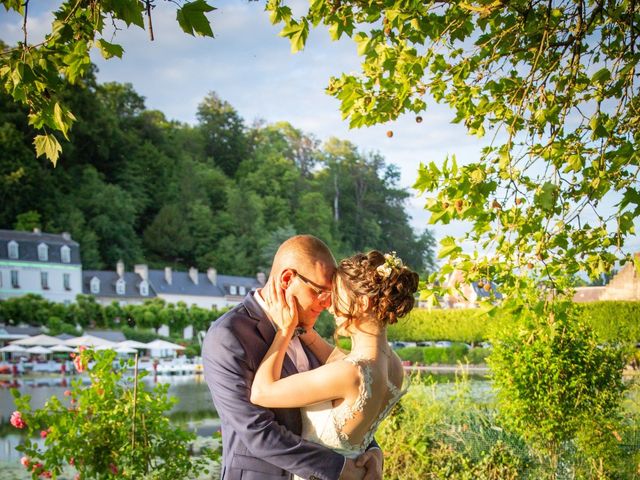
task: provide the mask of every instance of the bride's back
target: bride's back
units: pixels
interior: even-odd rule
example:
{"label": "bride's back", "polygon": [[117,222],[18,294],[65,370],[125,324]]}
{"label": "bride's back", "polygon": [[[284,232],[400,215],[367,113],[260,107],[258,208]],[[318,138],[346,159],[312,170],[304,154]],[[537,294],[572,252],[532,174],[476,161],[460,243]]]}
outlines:
{"label": "bride's back", "polygon": [[321,443],[348,456],[363,451],[372,440],[379,423],[384,419],[402,396],[403,369],[399,358],[388,350],[376,357],[366,356],[354,352],[336,361],[345,362],[345,370],[353,372],[355,388],[352,395],[332,402],[323,402],[303,409],[303,437]]}

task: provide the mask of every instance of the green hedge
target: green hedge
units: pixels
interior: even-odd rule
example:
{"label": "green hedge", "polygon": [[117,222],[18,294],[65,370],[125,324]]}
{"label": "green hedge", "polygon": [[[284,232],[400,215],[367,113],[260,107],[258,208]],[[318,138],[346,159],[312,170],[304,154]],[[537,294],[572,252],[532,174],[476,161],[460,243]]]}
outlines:
{"label": "green hedge", "polygon": [[473,364],[484,364],[486,357],[490,354],[490,349],[484,348],[468,348],[468,346],[462,343],[455,343],[448,347],[443,348],[439,347],[408,347],[397,349],[396,352],[401,359],[410,361],[413,363],[422,363],[426,365],[439,364],[446,364],[455,365],[459,362]]}
{"label": "green hedge", "polygon": [[[429,341],[446,340],[474,344],[488,339],[493,326],[510,319],[497,315],[491,318],[477,309],[451,309],[437,310],[415,309],[408,316],[397,323],[389,327],[388,334],[390,340],[411,341]],[[594,329],[599,340],[603,342],[640,342],[640,302],[603,301],[577,305],[579,309],[583,312],[584,318]]]}

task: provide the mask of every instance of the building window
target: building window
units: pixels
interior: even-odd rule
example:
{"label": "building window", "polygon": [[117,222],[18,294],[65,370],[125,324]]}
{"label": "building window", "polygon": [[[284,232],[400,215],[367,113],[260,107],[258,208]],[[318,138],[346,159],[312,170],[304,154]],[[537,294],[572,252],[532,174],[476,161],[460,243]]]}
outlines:
{"label": "building window", "polygon": [[100,291],[100,281],[97,277],[93,277],[90,282],[90,292],[93,294],[98,294]]}
{"label": "building window", "polygon": [[8,244],[8,253],[9,259],[14,259],[14,260],[19,258],[19,248],[18,243],[12,240]]}
{"label": "building window", "polygon": [[240,286],[239,289],[240,296],[241,295],[245,295],[246,293],[246,288],[244,286]]}
{"label": "building window", "polygon": [[46,244],[42,243],[40,244],[39,244],[37,248],[38,256],[38,260],[41,261],[48,261],[48,247]]}
{"label": "building window", "polygon": [[148,296],[148,285],[146,281],[144,281],[140,283],[140,295],[143,296]]}
{"label": "building window", "polygon": [[67,245],[63,245],[61,248],[61,259],[62,263],[70,263],[70,249]]}
{"label": "building window", "polygon": [[124,295],[125,293],[125,282],[123,279],[119,279],[116,283],[116,293],[119,295]]}
{"label": "building window", "polygon": [[237,293],[237,287],[235,285],[231,285],[230,288],[230,294],[232,295],[236,295]]}
{"label": "building window", "polygon": [[66,273],[65,273],[63,275],[63,285],[65,290],[71,290],[70,281],[70,274]]}
{"label": "building window", "polygon": [[42,271],[41,273],[40,271],[41,281],[41,285],[42,289],[46,290],[49,289],[48,274],[48,272],[46,272]]}
{"label": "building window", "polygon": [[1,270],[0,272],[0,287],[2,287],[3,283],[3,274]]}
{"label": "building window", "polygon": [[14,270],[12,270],[11,273],[11,284],[13,288],[20,288],[19,286],[19,282],[18,271]]}

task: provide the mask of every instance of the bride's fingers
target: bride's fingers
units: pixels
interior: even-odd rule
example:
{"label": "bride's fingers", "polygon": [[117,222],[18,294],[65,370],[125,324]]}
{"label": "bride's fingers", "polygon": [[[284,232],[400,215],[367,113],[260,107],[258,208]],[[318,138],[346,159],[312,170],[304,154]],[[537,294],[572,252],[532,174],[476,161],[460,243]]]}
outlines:
{"label": "bride's fingers", "polygon": [[286,294],[286,299],[285,297],[287,307],[293,321],[297,320],[297,311],[295,299],[293,296],[292,292],[287,291]]}

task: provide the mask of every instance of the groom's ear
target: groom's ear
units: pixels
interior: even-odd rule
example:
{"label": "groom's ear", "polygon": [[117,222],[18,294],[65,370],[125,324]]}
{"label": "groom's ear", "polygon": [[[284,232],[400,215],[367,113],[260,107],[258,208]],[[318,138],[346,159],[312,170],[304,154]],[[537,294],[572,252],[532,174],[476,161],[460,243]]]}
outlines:
{"label": "groom's ear", "polygon": [[281,288],[285,289],[289,286],[293,279],[294,275],[293,271],[290,269],[284,269],[281,273],[279,277],[279,284]]}

